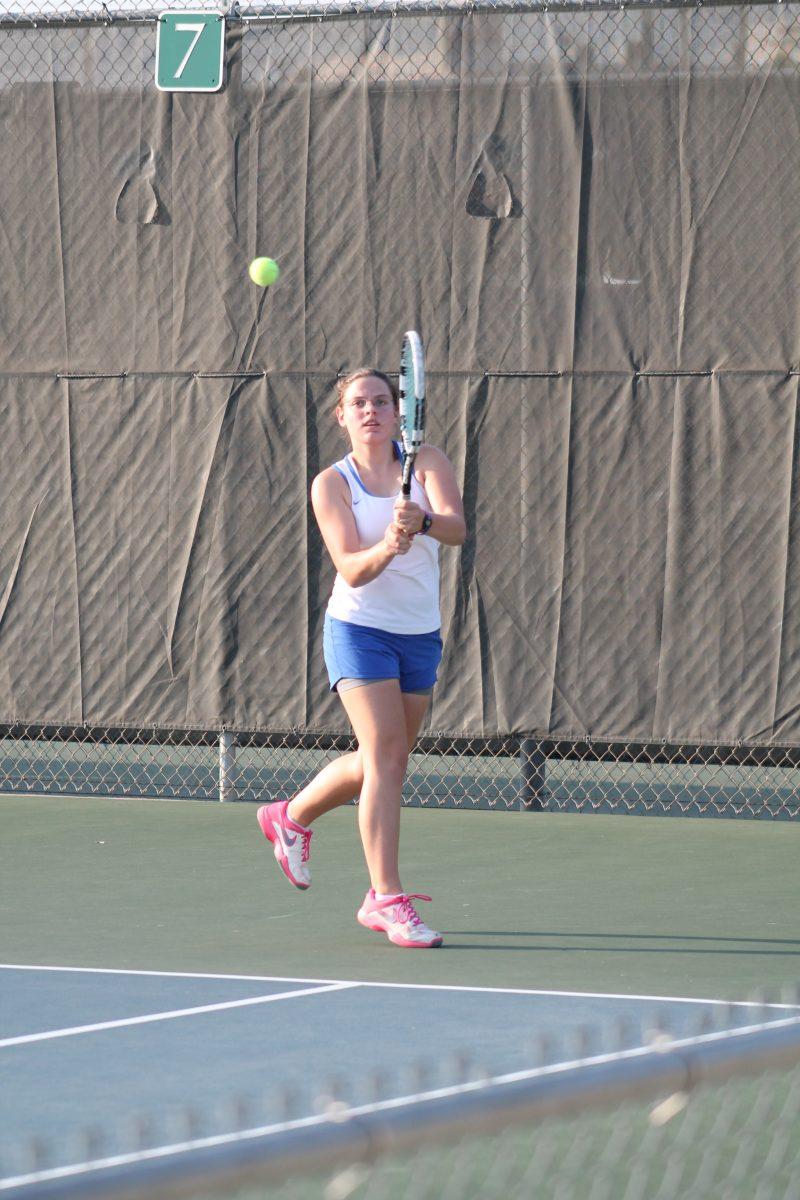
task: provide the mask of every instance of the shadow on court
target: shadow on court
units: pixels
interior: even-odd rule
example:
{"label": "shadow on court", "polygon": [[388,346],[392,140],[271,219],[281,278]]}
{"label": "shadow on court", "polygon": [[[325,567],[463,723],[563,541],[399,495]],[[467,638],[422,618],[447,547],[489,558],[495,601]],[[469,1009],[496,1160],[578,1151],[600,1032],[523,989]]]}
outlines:
{"label": "shadow on court", "polygon": [[[610,950],[623,953],[662,954],[707,954],[800,956],[800,941],[789,939],[773,939],[700,938],[689,935],[675,935],[629,934],[624,932],[599,934],[509,930],[474,930],[452,929],[445,932],[452,937],[468,937],[496,939],[525,938],[536,940],[536,944],[524,947],[512,946],[498,946],[494,941],[466,946],[450,945],[450,949],[525,950],[538,951],[604,953]],[[566,938],[603,940],[604,945],[553,945],[551,941],[542,942],[538,939]],[[641,944],[647,942],[675,942],[670,946],[657,945],[649,946]],[[615,941],[636,942],[634,946],[614,945]],[[684,942],[703,942],[702,946],[685,946]],[[778,949],[783,946],[797,946],[799,949]],[[750,944],[765,947],[760,949],[750,948]]]}

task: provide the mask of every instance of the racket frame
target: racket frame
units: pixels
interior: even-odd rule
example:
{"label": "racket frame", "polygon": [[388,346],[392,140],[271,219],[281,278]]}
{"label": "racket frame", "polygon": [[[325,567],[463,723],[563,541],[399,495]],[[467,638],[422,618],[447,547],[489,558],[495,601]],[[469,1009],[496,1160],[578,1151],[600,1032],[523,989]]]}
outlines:
{"label": "racket frame", "polygon": [[409,330],[404,334],[399,377],[399,401],[400,433],[403,449],[403,469],[401,491],[403,496],[409,496],[411,476],[417,453],[424,440],[425,424],[425,370],[423,342],[417,331]]}

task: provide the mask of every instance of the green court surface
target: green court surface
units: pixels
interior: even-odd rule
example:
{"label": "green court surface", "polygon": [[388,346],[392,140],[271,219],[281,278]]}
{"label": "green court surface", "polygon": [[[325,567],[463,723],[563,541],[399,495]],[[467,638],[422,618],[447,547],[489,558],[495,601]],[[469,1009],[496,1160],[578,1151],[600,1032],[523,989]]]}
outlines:
{"label": "green court surface", "polygon": [[286,884],[255,821],[256,805],[121,799],[1,798],[2,848],[0,959],[3,963],[249,974],[276,977],[460,985],[742,1000],[763,989],[776,993],[800,979],[800,938],[795,917],[800,907],[800,824],[618,816],[405,810],[401,859],[406,888],[434,896],[422,915],[447,935],[443,949],[422,953],[402,951],[356,924],[355,913],[367,885],[353,808],[339,810],[317,823],[312,849],[313,888],[303,894]]}

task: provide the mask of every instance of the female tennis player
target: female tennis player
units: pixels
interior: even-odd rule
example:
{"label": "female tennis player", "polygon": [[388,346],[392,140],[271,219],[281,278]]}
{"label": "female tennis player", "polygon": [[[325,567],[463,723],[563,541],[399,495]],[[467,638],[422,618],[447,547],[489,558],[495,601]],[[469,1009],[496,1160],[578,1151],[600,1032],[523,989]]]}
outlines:
{"label": "female tennis player", "polygon": [[337,572],[325,619],[324,651],[331,689],[337,692],[357,739],[358,749],[331,762],[292,800],[259,807],[257,818],[287,879],[299,889],[311,885],[308,864],[312,822],[328,811],[359,797],[358,822],[371,885],[356,917],[364,927],[383,932],[396,946],[427,948],[441,945],[443,938],[420,919],[413,902],[431,897],[404,891],[399,872],[399,831],[402,790],[408,759],[428,706],[442,652],[439,605],[439,545],[461,545],[466,533],[462,502],[452,465],[439,449],[424,443],[416,457],[409,498],[401,498],[402,453],[398,437],[398,393],[392,381],[380,371],[363,367],[339,381],[335,417],[350,439],[352,452],[317,476],[311,488],[312,508]]}

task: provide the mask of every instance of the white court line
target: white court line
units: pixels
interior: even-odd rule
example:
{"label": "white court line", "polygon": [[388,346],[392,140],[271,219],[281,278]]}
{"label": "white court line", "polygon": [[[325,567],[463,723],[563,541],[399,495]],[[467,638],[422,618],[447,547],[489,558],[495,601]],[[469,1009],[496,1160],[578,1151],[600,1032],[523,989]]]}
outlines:
{"label": "white court line", "polygon": [[161,971],[129,969],[0,963],[0,970],[57,971],[92,974],[127,975],[166,978],[186,978],[271,983],[303,983],[352,987],[399,989],[552,997],[644,1001],[648,1002],[705,1005],[721,1005],[730,1007],[761,1008],[792,1011],[800,1010],[800,1004],[752,1001],[736,1001],[703,997],[689,997],[620,993],[491,987],[466,985],[419,984],[357,980],[340,980],[297,977],[282,977],[251,975]]}
{"label": "white court line", "polygon": [[0,1049],[8,1047],[132,1026],[251,1006],[352,988],[359,985],[346,983],[334,983],[324,987],[308,988],[200,1006],[72,1027],[13,1037],[0,1040]]}
{"label": "white court line", "polygon": [[421,1102],[450,1098],[462,1094],[478,1092],[507,1084],[565,1072],[569,1070],[660,1053],[665,1049],[673,1050],[793,1025],[797,1019],[787,1018],[779,1022],[771,1022],[743,1027],[733,1031],[722,1031],[680,1039],[666,1047],[645,1046],[507,1073],[493,1077],[446,1086],[338,1110],[334,1118],[325,1113],[225,1134],[213,1135],[96,1160],[0,1179],[0,1192],[17,1187],[83,1175],[110,1168],[135,1164],[220,1146],[229,1145],[328,1123],[333,1119],[339,1122],[378,1112],[386,1111]]}

